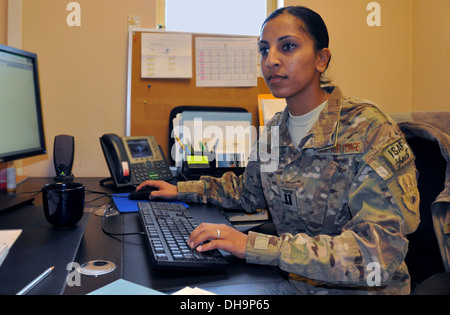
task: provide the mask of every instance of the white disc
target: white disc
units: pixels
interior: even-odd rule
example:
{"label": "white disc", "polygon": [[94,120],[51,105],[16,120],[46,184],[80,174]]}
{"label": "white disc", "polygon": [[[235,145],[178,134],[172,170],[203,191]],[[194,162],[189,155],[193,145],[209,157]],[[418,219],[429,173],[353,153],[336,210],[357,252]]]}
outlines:
{"label": "white disc", "polygon": [[95,261],[90,261],[81,265],[79,269],[79,272],[84,275],[89,276],[94,276],[96,277],[102,275],[107,274],[115,270],[116,266],[113,262],[106,261],[102,260],[93,260]]}

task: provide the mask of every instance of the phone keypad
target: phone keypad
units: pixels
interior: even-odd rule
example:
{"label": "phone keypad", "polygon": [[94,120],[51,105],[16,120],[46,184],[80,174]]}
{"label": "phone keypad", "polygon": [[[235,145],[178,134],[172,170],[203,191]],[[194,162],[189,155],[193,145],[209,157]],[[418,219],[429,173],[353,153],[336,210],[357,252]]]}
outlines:
{"label": "phone keypad", "polygon": [[169,168],[164,161],[155,161],[155,162],[148,164],[148,162],[142,163],[132,164],[132,172],[134,179],[133,183],[139,184],[147,180],[169,180],[173,178]]}

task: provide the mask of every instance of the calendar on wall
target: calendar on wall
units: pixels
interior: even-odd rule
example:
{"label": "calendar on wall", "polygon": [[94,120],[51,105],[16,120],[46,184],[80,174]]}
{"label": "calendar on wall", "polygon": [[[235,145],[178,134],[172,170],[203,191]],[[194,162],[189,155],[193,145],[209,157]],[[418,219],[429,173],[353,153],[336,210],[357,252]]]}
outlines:
{"label": "calendar on wall", "polygon": [[198,37],[196,40],[196,81],[197,87],[252,87],[257,86],[258,64],[257,38],[231,38],[209,37]]}

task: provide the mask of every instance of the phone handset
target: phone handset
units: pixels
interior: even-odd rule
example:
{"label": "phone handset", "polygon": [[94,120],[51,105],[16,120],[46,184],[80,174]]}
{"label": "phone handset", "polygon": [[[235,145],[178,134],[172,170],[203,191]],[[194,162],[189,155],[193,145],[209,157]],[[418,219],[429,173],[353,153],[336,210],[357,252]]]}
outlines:
{"label": "phone handset", "polygon": [[111,174],[115,176],[115,181],[120,184],[129,183],[131,179],[130,164],[127,153],[124,147],[122,139],[118,136],[114,134],[104,134],[100,139],[103,151]]}

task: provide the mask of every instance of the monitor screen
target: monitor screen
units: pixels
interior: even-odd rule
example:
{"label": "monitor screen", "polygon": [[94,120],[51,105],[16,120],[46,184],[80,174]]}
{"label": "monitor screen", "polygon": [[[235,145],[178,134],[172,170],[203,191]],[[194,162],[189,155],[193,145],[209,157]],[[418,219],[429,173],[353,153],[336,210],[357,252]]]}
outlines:
{"label": "monitor screen", "polygon": [[0,162],[5,162],[42,154],[46,152],[41,105],[37,58],[36,54],[13,48],[6,46],[0,45]]}

